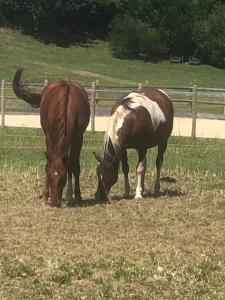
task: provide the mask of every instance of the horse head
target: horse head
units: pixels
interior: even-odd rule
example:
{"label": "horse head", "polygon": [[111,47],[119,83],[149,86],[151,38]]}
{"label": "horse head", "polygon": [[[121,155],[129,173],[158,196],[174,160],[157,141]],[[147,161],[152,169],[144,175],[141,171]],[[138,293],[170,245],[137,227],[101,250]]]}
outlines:
{"label": "horse head", "polygon": [[95,199],[98,201],[106,201],[111,188],[117,181],[118,177],[118,163],[115,161],[111,160],[107,160],[94,152],[93,153],[99,164],[97,167],[96,171],[98,179],[98,185],[97,190],[95,194]]}
{"label": "horse head", "polygon": [[67,163],[68,159],[66,156],[60,157],[55,157],[51,158],[46,154],[47,161],[46,170],[46,174],[49,185],[50,197],[50,205],[59,207],[61,204],[63,189],[65,187],[67,179]]}

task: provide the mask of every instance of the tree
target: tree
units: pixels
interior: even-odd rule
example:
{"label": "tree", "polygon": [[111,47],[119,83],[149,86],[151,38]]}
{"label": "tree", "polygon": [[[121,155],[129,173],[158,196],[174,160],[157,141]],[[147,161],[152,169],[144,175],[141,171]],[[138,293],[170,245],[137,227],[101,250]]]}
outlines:
{"label": "tree", "polygon": [[108,33],[108,24],[114,16],[115,12],[115,5],[114,0],[85,0],[81,1],[75,0],[38,0],[34,1],[26,0],[0,0],[0,10],[10,25],[15,28],[20,28],[25,33],[33,35],[47,42],[54,42],[57,44],[66,46],[75,42],[85,42],[89,39],[104,38]]}
{"label": "tree", "polygon": [[194,9],[194,5],[192,1],[180,0],[174,0],[168,1],[164,0],[164,4],[169,3],[161,8],[162,14],[160,24],[160,30],[162,38],[164,41],[165,45],[169,48],[171,53],[182,56],[189,55],[193,50],[194,46],[192,38],[193,23],[194,15],[193,16]]}
{"label": "tree", "polygon": [[221,67],[225,66],[225,5],[217,5],[207,19],[196,22],[194,34],[194,39],[202,55],[204,61],[211,64],[216,66]]}
{"label": "tree", "polygon": [[112,51],[114,56],[121,58],[127,58],[131,59],[140,57],[140,53],[146,60],[156,61],[159,60],[166,50],[161,44],[160,37],[160,33],[156,29],[148,27],[148,24],[138,21],[129,16],[123,16],[125,17],[120,17],[114,20],[110,37],[110,43]]}

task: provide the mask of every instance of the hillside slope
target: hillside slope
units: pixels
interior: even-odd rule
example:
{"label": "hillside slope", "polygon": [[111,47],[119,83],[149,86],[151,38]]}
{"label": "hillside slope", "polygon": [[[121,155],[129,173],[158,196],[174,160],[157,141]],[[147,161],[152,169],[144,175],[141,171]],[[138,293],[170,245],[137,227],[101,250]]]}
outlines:
{"label": "hillside slope", "polygon": [[156,85],[183,85],[187,86],[195,84],[206,87],[218,87],[225,88],[225,69],[219,69],[204,65],[200,66],[191,66],[187,64],[177,65],[179,64],[170,64],[169,61],[164,61],[157,64],[150,63],[146,63],[140,60],[122,60],[114,58],[112,56],[107,43],[101,42],[96,42],[83,47],[81,46],[66,48],[57,47],[54,45],[46,45],[29,36],[25,36],[19,32],[10,29],[0,28],[0,37],[1,41],[0,48],[0,78],[11,81],[16,68],[21,67],[25,68],[24,79],[28,79],[32,81],[43,81],[47,78],[49,81],[61,78],[69,78],[77,81],[83,84],[90,84],[91,81],[98,79],[101,84],[121,84],[126,85],[135,84],[148,80],[149,84]]}

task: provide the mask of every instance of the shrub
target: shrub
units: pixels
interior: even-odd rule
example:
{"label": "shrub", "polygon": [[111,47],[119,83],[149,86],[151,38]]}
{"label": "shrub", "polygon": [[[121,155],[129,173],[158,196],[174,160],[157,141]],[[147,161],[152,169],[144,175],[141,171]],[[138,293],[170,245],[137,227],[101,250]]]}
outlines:
{"label": "shrub", "polygon": [[221,5],[216,7],[208,17],[208,18],[204,20],[197,23],[196,24],[194,32],[194,38],[198,47],[202,54],[204,61],[218,67],[225,67],[225,5]]}
{"label": "shrub", "polygon": [[117,17],[114,21],[112,25],[112,30],[110,36],[110,45],[114,56],[120,58],[126,58],[131,59],[140,57],[140,53],[147,60],[157,60],[166,52],[166,48],[161,45],[160,37],[160,33],[156,29],[150,28],[147,24],[140,22],[135,21],[134,19],[128,16],[123,17]]}

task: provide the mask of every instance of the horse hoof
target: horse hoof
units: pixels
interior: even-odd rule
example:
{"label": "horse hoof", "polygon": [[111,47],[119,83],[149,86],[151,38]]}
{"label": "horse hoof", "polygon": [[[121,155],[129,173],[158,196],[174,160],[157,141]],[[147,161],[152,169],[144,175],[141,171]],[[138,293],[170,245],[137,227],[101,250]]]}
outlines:
{"label": "horse hoof", "polygon": [[53,203],[51,202],[48,204],[52,207],[60,208],[61,206],[61,202],[54,203],[53,201]]}
{"label": "horse hoof", "polygon": [[154,191],[153,197],[154,196],[156,198],[160,196],[160,192],[158,191]]}
{"label": "horse hoof", "polygon": [[140,195],[135,195],[135,199],[143,199],[143,197],[140,193]]}
{"label": "horse hoof", "polygon": [[68,201],[67,204],[68,207],[75,207],[76,205],[76,201]]}
{"label": "horse hoof", "polygon": [[50,198],[42,195],[43,196],[39,196],[39,198],[40,202],[44,205],[49,205]]}

